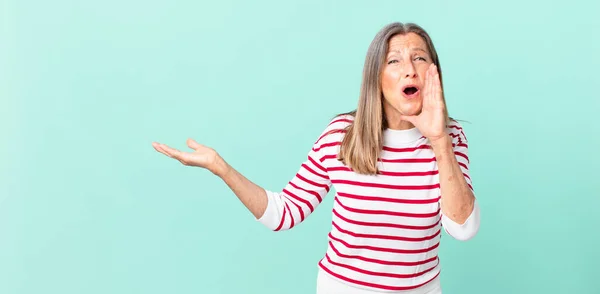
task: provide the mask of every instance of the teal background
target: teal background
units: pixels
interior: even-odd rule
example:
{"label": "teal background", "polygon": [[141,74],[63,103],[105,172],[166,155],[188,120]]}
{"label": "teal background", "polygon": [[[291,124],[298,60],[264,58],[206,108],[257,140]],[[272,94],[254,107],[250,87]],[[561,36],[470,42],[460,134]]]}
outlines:
{"label": "teal background", "polygon": [[598,85],[600,6],[596,1],[412,1],[349,2],[345,1],[148,1],[0,0],[0,157],[0,294],[64,293],[314,293],[318,260],[324,255],[333,192],[303,224],[289,231],[272,233],[255,220],[222,181],[203,169],[185,167],[155,151],[150,142],[159,141],[184,150],[188,136],[216,149],[230,164],[259,185],[278,191],[292,178],[313,143],[333,115],[355,108],[366,49],[377,31],[390,21],[417,22],[429,30],[440,56],[450,115],[462,120],[470,144],[471,174],[482,210],[480,234],[468,242],[458,242],[445,235],[441,247],[443,293],[600,293],[599,270],[598,176],[600,137]]}

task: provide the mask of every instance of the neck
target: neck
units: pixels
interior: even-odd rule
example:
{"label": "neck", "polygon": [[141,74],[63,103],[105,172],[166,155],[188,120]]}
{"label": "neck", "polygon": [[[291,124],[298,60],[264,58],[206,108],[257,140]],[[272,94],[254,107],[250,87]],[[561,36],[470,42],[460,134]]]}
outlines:
{"label": "neck", "polygon": [[388,124],[388,128],[390,129],[397,130],[405,130],[414,128],[415,126],[411,123],[410,122],[398,119],[387,120]]}
{"label": "neck", "polygon": [[387,128],[394,130],[406,130],[416,128],[411,122],[401,119],[401,115],[399,112],[386,102],[383,106],[383,110],[387,123]]}
{"label": "neck", "polygon": [[400,114],[396,112],[387,111],[386,116],[387,122],[387,126],[389,129],[398,130],[404,130],[411,129],[415,127],[411,122],[404,120],[400,119]]}

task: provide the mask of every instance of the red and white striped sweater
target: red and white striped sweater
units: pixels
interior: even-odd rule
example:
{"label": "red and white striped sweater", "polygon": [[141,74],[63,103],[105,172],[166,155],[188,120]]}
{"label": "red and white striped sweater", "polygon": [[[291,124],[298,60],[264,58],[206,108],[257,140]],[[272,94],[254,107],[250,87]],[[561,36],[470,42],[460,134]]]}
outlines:
{"label": "red and white striped sweater", "polygon": [[[290,229],[299,224],[313,212],[333,186],[335,192],[328,248],[324,257],[319,263],[319,267],[333,277],[344,283],[360,288],[381,291],[409,290],[418,288],[436,278],[440,272],[438,253],[442,227],[451,235],[448,227],[459,227],[441,213],[438,170],[435,156],[427,141],[416,128],[408,130],[394,130],[388,129],[384,131],[384,146],[378,164],[382,174],[376,176],[362,175],[353,172],[336,159],[346,127],[353,121],[353,116],[338,116],[330,123],[315,143],[307,158],[295,176],[280,193],[267,190],[268,205],[264,215],[258,220],[271,229],[277,231]],[[464,132],[458,122],[454,121],[449,125],[448,133],[452,137],[454,152],[468,184],[472,188],[469,173],[468,145]]]}

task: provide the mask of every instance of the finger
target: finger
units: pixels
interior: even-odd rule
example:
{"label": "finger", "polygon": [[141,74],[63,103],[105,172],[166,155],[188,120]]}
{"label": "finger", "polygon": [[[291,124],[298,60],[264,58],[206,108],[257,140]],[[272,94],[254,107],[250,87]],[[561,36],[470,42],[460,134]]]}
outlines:
{"label": "finger", "polygon": [[184,165],[188,166],[193,165],[193,156],[192,154],[187,152],[183,152],[174,148],[172,148],[163,144],[161,144],[161,146],[172,158],[176,159],[181,163]]}
{"label": "finger", "polygon": [[439,73],[436,65],[435,69],[433,83],[433,87],[435,96],[435,100],[438,102],[441,102],[442,100],[442,91],[440,78]]}
{"label": "finger", "polygon": [[177,160],[184,165],[191,165],[192,163],[192,156],[190,153],[182,152],[176,149],[170,147],[164,144],[157,143],[153,143],[153,145],[157,151],[158,151],[166,155],[171,158],[173,158]]}
{"label": "finger", "polygon": [[194,140],[190,138],[187,141],[187,146],[192,149],[195,150],[196,150],[201,147],[202,147],[202,145],[198,143]]}
{"label": "finger", "polygon": [[167,156],[171,157],[164,149],[163,150],[160,143],[153,142],[152,145],[156,151],[157,151]]}
{"label": "finger", "polygon": [[423,86],[422,97],[424,100],[427,96],[429,91],[428,83],[429,79],[429,69],[428,69],[425,74]]}
{"label": "finger", "polygon": [[180,151],[176,149],[170,147],[164,144],[160,144],[159,146],[162,150],[166,152],[167,155],[173,158],[180,160],[183,156],[183,152]]}
{"label": "finger", "polygon": [[432,81],[433,77],[432,72],[433,74],[433,62],[429,67],[426,76],[426,82],[425,80],[426,88],[426,94],[422,102],[426,105],[430,105],[432,100],[431,97],[433,93],[433,85]]}
{"label": "finger", "polygon": [[154,149],[160,152],[160,150],[159,143],[155,142],[152,142],[152,145]]}
{"label": "finger", "polygon": [[423,93],[422,91],[423,96],[423,100],[425,100],[429,94],[429,84],[428,86],[429,81],[430,77],[429,79],[430,68],[428,68],[425,74],[425,78],[423,88]]}

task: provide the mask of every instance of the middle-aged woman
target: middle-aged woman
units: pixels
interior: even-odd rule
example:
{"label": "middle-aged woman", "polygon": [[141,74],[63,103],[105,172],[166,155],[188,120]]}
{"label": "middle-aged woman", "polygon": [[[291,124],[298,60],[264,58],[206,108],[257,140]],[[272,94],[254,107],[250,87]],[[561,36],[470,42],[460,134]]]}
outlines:
{"label": "middle-aged woman", "polygon": [[442,228],[451,236],[459,240],[468,240],[476,234],[479,228],[479,207],[474,195],[469,172],[468,145],[464,130],[456,120],[449,118],[444,98],[439,59],[431,39],[427,32],[416,24],[391,23],[381,29],[370,44],[363,69],[363,78],[357,108],[352,112],[341,114],[333,118],[317,139],[298,172],[280,192],[269,191],[253,183],[234,169],[213,149],[188,138],[187,144],[193,151],[183,152],[159,143],[152,143],[156,150],[187,165],[205,168],[221,178],[261,223],[275,231],[286,230],[298,225],[314,211],[333,186],[335,190],[331,227],[326,252],[318,264],[317,293],[441,293],[439,248]]}

